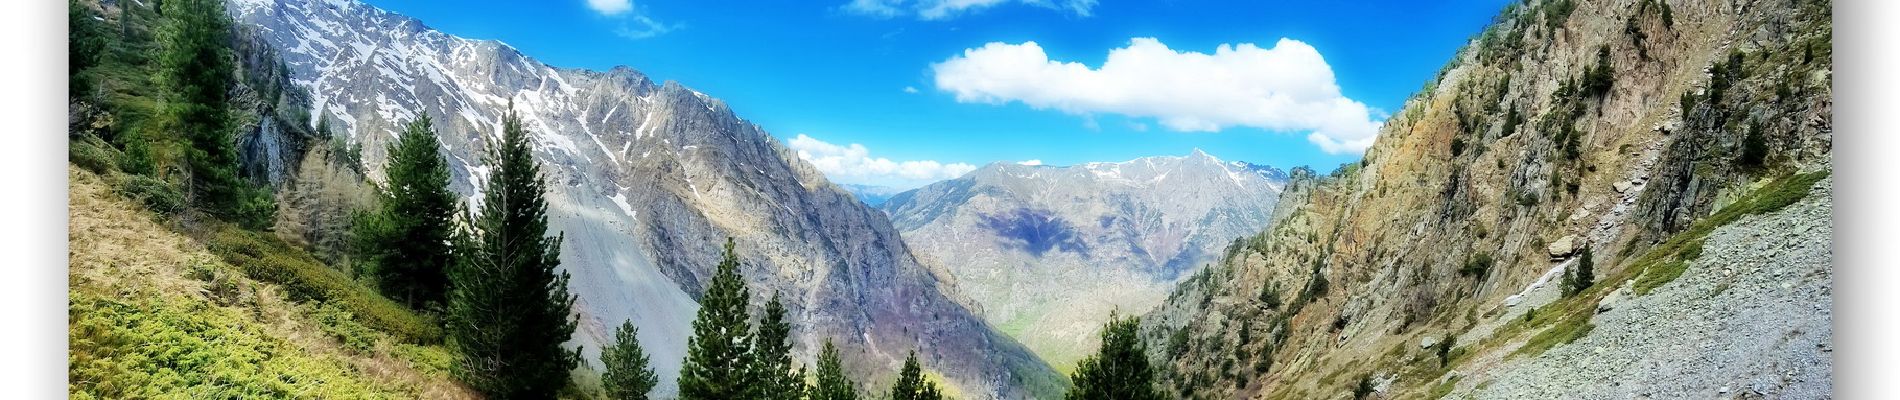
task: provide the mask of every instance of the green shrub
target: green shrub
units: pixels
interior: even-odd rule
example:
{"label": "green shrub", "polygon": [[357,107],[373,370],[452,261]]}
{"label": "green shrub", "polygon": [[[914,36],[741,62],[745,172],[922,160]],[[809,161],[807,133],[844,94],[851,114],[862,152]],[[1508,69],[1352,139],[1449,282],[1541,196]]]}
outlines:
{"label": "green shrub", "polygon": [[177,188],[168,182],[158,179],[143,175],[126,175],[123,180],[118,183],[116,191],[123,196],[143,204],[147,209],[161,215],[174,215],[184,210],[185,206],[184,198]]}
{"label": "green shrub", "polygon": [[199,300],[177,300],[159,296],[117,299],[73,291],[69,309],[69,391],[73,398],[184,398],[207,399],[275,398],[388,399],[414,397],[370,380],[365,380],[344,361],[308,353],[266,331],[246,315]]}
{"label": "green shrub", "polygon": [[373,350],[379,336],[375,331],[357,322],[350,312],[335,304],[326,302],[318,304],[309,312],[318,323],[318,328],[336,339],[348,348],[361,353],[367,353]]}
{"label": "green shrub", "polygon": [[70,141],[69,148],[69,162],[80,167],[93,172],[103,174],[114,169],[116,163],[116,158],[112,151],[96,144],[92,141],[80,140]]}
{"label": "green shrub", "polygon": [[255,279],[282,285],[292,299],[331,302],[359,318],[366,324],[402,340],[419,343],[434,343],[441,339],[441,328],[431,319],[420,316],[348,278],[338,271],[324,265],[302,250],[273,236],[227,226],[214,233],[208,242],[210,250]]}

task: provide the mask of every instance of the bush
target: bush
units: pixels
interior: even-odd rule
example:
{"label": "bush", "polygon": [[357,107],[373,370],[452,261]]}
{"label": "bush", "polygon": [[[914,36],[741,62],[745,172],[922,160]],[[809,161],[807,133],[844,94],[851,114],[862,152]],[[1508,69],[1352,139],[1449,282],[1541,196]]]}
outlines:
{"label": "bush", "polygon": [[194,398],[207,399],[268,398],[400,398],[413,396],[374,380],[366,380],[346,362],[306,352],[266,331],[247,315],[200,300],[178,300],[162,296],[118,299],[74,291],[69,310],[69,392],[73,398]]}
{"label": "bush", "polygon": [[127,175],[118,185],[117,190],[119,194],[142,204],[149,210],[161,215],[174,215],[184,210],[185,202],[182,195],[175,186],[165,181],[147,176],[141,175]]}
{"label": "bush", "polygon": [[1484,279],[1488,274],[1489,270],[1494,266],[1495,261],[1491,255],[1487,252],[1479,252],[1474,255],[1469,257],[1464,264],[1458,271],[1461,276],[1474,277],[1480,280]]}
{"label": "bush", "polygon": [[111,150],[99,146],[91,141],[72,141],[69,145],[69,162],[82,168],[93,172],[103,174],[114,169],[116,164],[115,157]]}
{"label": "bush", "polygon": [[326,302],[316,305],[311,313],[318,324],[319,329],[333,337],[350,349],[354,350],[360,353],[367,353],[373,350],[379,335],[371,329],[357,322],[353,314],[336,304]]}
{"label": "bush", "polygon": [[1735,163],[1745,169],[1756,170],[1764,166],[1768,153],[1768,148],[1759,123],[1750,124],[1742,142],[1740,154]]}
{"label": "bush", "polygon": [[434,343],[441,339],[442,333],[439,326],[431,319],[418,315],[346,277],[342,273],[324,265],[302,250],[275,237],[232,227],[226,227],[214,233],[208,242],[210,250],[232,265],[238,267],[253,279],[282,285],[292,299],[329,302],[363,320],[366,325],[388,333],[402,340],[417,343]]}

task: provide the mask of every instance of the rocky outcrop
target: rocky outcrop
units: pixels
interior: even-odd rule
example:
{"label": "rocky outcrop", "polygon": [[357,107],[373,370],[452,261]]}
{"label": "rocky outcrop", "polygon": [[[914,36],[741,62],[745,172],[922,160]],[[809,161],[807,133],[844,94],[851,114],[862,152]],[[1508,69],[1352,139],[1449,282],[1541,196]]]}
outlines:
{"label": "rocky outcrop", "polygon": [[944,267],[987,319],[1058,367],[1069,366],[1098,347],[1100,325],[1115,311],[1127,315],[1144,313],[1160,302],[1175,282],[1220,257],[1220,250],[1236,239],[1264,229],[1287,176],[1278,169],[1242,162],[1224,162],[1197,149],[1188,156],[1147,157],[1124,162],[1100,162],[1071,166],[1023,165],[1008,162],[991,164],[957,179],[936,183],[895,196],[882,206],[913,249]]}
{"label": "rocky outcrop", "polygon": [[[1809,277],[1779,288],[1732,286],[1729,290],[1796,296],[1793,306],[1743,293],[1716,302],[1656,293],[1647,296],[1617,289],[1651,268],[1637,260],[1674,236],[1780,175],[1831,168],[1830,4],[1826,1],[1696,3],[1675,1],[1541,0],[1510,5],[1387,124],[1363,161],[1309,181],[1294,179],[1274,212],[1273,228],[1229,251],[1229,257],[1179,287],[1142,321],[1151,356],[1166,370],[1167,388],[1184,397],[1340,398],[1362,380],[1379,388],[1374,398],[1430,398],[1496,384],[1482,396],[1618,398],[1647,394],[1652,398],[1710,397],[1722,387],[1778,387],[1788,398],[1826,392],[1825,369],[1808,349],[1783,358],[1777,352],[1815,343],[1814,315],[1786,320],[1769,317],[1827,302],[1804,289]],[[1592,250],[1597,285],[1569,299],[1556,287],[1586,245]],[[1604,350],[1604,345],[1645,339],[1667,346],[1687,340],[1738,345],[1734,352],[1693,345]],[[1823,259],[1791,255],[1785,267],[1812,275],[1832,267]],[[1637,326],[1671,306],[1699,318],[1654,324],[1652,328],[1604,328]],[[1424,337],[1452,337],[1445,369],[1433,350],[1418,347]],[[1734,269],[1736,283],[1791,278],[1762,269]],[[1786,216],[1806,222],[1776,226],[1801,232],[1828,219],[1824,211]],[[1776,386],[1772,367],[1713,365],[1721,360],[1781,366],[1794,383]],[[1760,337],[1799,331],[1789,347],[1757,342]],[[1619,355],[1612,368],[1588,360],[1599,350]],[[1506,385],[1520,361],[1540,365]],[[1599,308],[1598,332],[1578,327]],[[1762,325],[1735,332],[1723,321],[1746,321]],[[1681,279],[1690,280],[1716,269],[1689,269]]]}
{"label": "rocky outcrop", "polygon": [[834,340],[845,353],[845,366],[868,385],[882,385],[913,348],[926,366],[970,398],[1019,398],[1050,395],[1062,388],[1062,378],[1009,337],[997,332],[960,302],[947,275],[917,260],[883,215],[832,184],[762,129],[741,119],[717,99],[675,83],[657,83],[630,67],[598,71],[551,68],[499,42],[464,39],[430,29],[418,21],[353,1],[235,0],[231,12],[282,52],[291,78],[311,94],[316,117],[327,118],[352,142],[361,146],[365,175],[376,180],[398,126],[422,115],[432,118],[451,165],[452,189],[472,203],[488,170],[479,160],[496,133],[501,115],[511,107],[521,113],[549,186],[550,228],[564,234],[561,267],[571,274],[580,325],[574,340],[591,360],[622,321],[633,320],[660,376],[662,395],[671,391],[700,295],[718,260],[721,242],[735,236],[746,278],[758,304],[776,294],[784,297],[794,331],[794,355],[809,366],[824,340]]}

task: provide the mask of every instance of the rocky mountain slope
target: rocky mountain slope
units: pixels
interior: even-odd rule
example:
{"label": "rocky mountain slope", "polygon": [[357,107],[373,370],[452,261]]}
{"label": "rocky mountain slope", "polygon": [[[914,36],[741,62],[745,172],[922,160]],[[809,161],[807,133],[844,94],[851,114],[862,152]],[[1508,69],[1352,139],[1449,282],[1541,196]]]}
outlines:
{"label": "rocky mountain slope", "polygon": [[1240,162],[1225,163],[1197,149],[1191,155],[1142,158],[1118,163],[1092,163],[1065,167],[996,162],[961,177],[897,195],[882,205],[911,247],[945,267],[988,320],[1013,335],[1053,365],[1065,369],[1098,346],[1100,326],[1114,310],[1126,315],[1144,313],[1159,303],[1179,278],[1220,257],[1219,253],[1232,239],[1263,230],[1286,177],[1277,169]]}
{"label": "rocky mountain slope", "polygon": [[[1143,320],[1143,332],[1173,394],[1195,398],[1596,398],[1814,397],[1830,389],[1828,197],[1826,174],[1831,167],[1831,4],[1826,1],[1537,0],[1510,5],[1387,124],[1364,160],[1322,177],[1296,173],[1274,212],[1273,227],[1230,249],[1221,263],[1189,279]],[[1562,289],[1565,276],[1584,265],[1585,253],[1594,267],[1594,284],[1574,294]]]}
{"label": "rocky mountain slope", "polygon": [[630,319],[640,326],[640,338],[659,370],[663,393],[671,391],[701,288],[710,277],[724,238],[736,236],[745,274],[758,304],[775,293],[783,295],[794,327],[795,355],[809,365],[823,340],[834,339],[845,352],[846,368],[881,385],[911,349],[918,348],[923,363],[969,397],[1020,398],[1059,390],[1062,378],[1012,339],[996,331],[954,297],[948,276],[917,260],[884,216],[830,183],[764,131],[734,115],[722,102],[673,82],[657,83],[627,67],[598,71],[556,68],[540,63],[499,42],[463,39],[427,28],[421,22],[350,0],[235,0],[231,9],[235,17],[281,51],[293,82],[309,91],[316,118],[328,118],[339,132],[362,146],[366,176],[378,177],[384,148],[400,125],[423,114],[433,118],[451,164],[453,189],[473,202],[486,170],[479,161],[506,107],[514,106],[535,134],[535,148],[551,186],[549,215],[552,228],[565,234],[561,264],[571,275],[581,324],[575,339],[591,360],[621,321]]}

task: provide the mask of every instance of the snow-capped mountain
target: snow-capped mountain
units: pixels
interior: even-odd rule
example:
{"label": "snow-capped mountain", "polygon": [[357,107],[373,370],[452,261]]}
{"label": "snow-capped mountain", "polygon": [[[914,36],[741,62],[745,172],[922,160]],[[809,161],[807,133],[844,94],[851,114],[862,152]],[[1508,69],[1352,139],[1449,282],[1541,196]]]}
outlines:
{"label": "snow-capped mountain", "polygon": [[846,354],[846,368],[878,385],[897,368],[907,352],[916,347],[925,365],[970,397],[1020,398],[1049,393],[1061,378],[1018,343],[994,330],[959,301],[946,275],[917,260],[884,216],[833,185],[766,132],[739,118],[719,100],[672,82],[658,83],[628,67],[599,71],[551,67],[499,42],[465,39],[431,29],[416,20],[351,0],[232,0],[231,13],[281,50],[295,83],[311,92],[314,113],[363,146],[369,176],[380,176],[385,146],[401,125],[423,114],[433,118],[452,167],[454,190],[472,202],[488,169],[479,163],[486,145],[497,137],[500,118],[511,103],[532,131],[536,155],[550,184],[550,226],[565,235],[561,266],[571,274],[581,324],[574,340],[592,360],[622,320],[633,320],[659,373],[663,393],[670,392],[684,353],[696,303],[728,237],[735,238],[756,303],[780,293],[789,307],[797,358],[810,365],[823,340],[833,339]]}
{"label": "snow-capped mountain", "polygon": [[1275,168],[1241,162],[1225,163],[1197,149],[1189,156],[1147,157],[1119,163],[1091,163],[1067,167],[993,163],[957,179],[940,182],[895,196],[881,206],[917,252],[946,267],[991,322],[1017,338],[1054,365],[1069,365],[1096,346],[1096,332],[1111,311],[1137,316],[1160,303],[1177,280],[1218,257],[1222,248],[1236,239],[1265,229],[1287,174]]}

